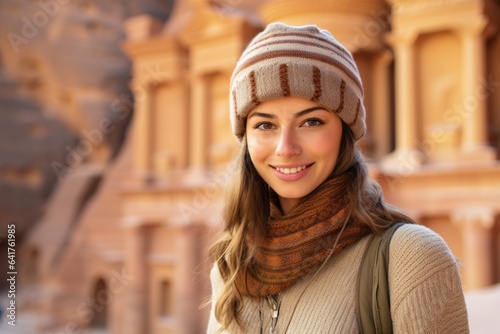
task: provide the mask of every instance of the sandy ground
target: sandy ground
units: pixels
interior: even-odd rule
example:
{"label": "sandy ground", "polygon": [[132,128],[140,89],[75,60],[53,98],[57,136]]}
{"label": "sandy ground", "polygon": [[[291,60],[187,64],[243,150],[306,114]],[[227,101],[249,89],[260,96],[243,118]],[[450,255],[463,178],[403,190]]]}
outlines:
{"label": "sandy ground", "polygon": [[465,296],[468,309],[471,334],[500,334],[500,284],[499,284],[486,289],[466,293]]}
{"label": "sandy ground", "polygon": [[[487,289],[468,292],[465,295],[468,311],[471,334],[500,334],[500,284]],[[36,329],[36,324],[43,320],[31,313],[16,314],[16,327],[8,325],[5,313],[2,317],[2,321],[0,324],[0,334],[61,334],[65,333],[64,329],[59,330],[54,330],[47,332],[41,332]],[[106,334],[106,331],[100,330],[86,330],[77,333],[82,334]],[[3,299],[1,304],[6,305]]]}

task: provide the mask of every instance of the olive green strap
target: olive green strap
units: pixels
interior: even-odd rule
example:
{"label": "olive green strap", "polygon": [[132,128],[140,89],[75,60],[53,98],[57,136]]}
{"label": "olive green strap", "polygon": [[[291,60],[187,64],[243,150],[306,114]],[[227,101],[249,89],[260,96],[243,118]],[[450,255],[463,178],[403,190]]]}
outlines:
{"label": "olive green strap", "polygon": [[362,259],[358,276],[358,324],[361,334],[389,334],[393,332],[392,327],[392,321],[390,307],[390,296],[388,278],[389,254],[389,248],[391,239],[395,231],[405,223],[399,222],[394,224],[382,234],[376,234],[372,235]]}

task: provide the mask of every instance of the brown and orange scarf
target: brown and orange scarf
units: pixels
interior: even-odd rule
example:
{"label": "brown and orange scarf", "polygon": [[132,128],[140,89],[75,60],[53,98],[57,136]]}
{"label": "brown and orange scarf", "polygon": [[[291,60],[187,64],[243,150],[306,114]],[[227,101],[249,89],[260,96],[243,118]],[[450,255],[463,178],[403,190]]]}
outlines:
{"label": "brown and orange scarf", "polygon": [[[348,217],[350,208],[347,188],[353,180],[353,173],[347,172],[338,176],[329,178],[312,192],[303,198],[287,215],[283,215],[279,207],[277,196],[274,192],[271,196],[270,219],[266,227],[266,234],[263,240],[257,246],[257,252],[254,258],[253,264],[246,274],[242,273],[236,281],[237,288],[245,295],[257,297],[274,295],[284,290],[292,285],[302,277],[324,262],[332,250],[333,245],[346,220],[349,220],[331,256],[333,256],[371,232],[370,228],[366,225]],[[249,244],[253,243],[254,238],[250,236],[246,239]]]}

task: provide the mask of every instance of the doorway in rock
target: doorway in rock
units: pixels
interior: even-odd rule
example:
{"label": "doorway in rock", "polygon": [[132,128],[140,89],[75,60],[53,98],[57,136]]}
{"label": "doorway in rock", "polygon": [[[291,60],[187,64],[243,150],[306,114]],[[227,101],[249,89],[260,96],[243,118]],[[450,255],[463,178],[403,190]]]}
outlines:
{"label": "doorway in rock", "polygon": [[111,295],[110,296],[111,292],[107,288],[106,283],[104,279],[100,278],[95,283],[91,299],[92,303],[91,308],[93,316],[89,325],[90,328],[100,329],[104,329],[107,327],[108,317],[108,312]]}

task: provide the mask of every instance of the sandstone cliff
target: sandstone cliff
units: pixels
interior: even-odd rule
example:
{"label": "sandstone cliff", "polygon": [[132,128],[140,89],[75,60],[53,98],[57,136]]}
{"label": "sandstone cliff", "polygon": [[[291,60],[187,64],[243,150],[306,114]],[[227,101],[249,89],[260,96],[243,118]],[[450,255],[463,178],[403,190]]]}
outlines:
{"label": "sandstone cliff", "polygon": [[[3,0],[0,4],[0,109],[0,239],[6,234],[6,224],[16,223],[19,241],[27,229],[34,225],[43,212],[44,205],[56,186],[68,175],[84,164],[106,165],[115,157],[121,146],[125,132],[133,112],[133,98],[128,86],[130,78],[130,61],[122,50],[121,44],[125,38],[123,23],[127,18],[146,13],[162,21],[168,20],[174,1],[149,0],[145,1],[121,0],[108,1],[86,0],[51,0],[31,1]],[[85,206],[85,200],[79,204]]]}

